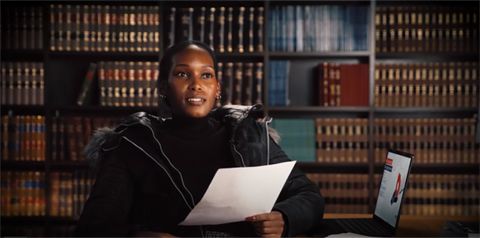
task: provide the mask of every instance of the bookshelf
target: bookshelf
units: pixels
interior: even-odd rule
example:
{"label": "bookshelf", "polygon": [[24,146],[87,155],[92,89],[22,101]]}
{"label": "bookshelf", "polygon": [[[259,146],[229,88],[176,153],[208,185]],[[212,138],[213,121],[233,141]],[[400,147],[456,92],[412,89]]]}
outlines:
{"label": "bookshelf", "polygon": [[[443,119],[447,120],[476,119],[465,127],[460,124],[451,128],[454,137],[463,141],[462,133],[478,126],[479,103],[478,52],[478,11],[478,3],[468,1],[456,3],[451,15],[447,8],[451,2],[415,2],[415,7],[398,1],[299,1],[294,4],[281,1],[210,1],[206,2],[126,1],[112,3],[88,2],[26,2],[4,1],[2,11],[2,62],[32,62],[43,63],[44,77],[44,105],[8,105],[2,102],[1,114],[13,118],[37,115],[45,117],[42,132],[45,139],[43,161],[13,160],[3,156],[6,147],[2,147],[2,172],[42,172],[45,216],[2,216],[2,235],[69,235],[78,214],[54,216],[51,211],[58,203],[67,204],[72,201],[58,201],[50,195],[55,191],[60,194],[75,191],[73,174],[77,171],[88,171],[88,164],[81,159],[80,150],[95,127],[114,124],[114,120],[137,111],[157,112],[156,106],[101,106],[99,76],[94,87],[93,102],[80,106],[75,103],[91,63],[108,62],[142,63],[159,61],[165,48],[175,39],[201,37],[213,46],[222,65],[222,76],[231,101],[244,102],[245,92],[233,90],[239,78],[249,82],[250,87],[259,84],[261,91],[251,91],[250,96],[262,101],[268,114],[278,121],[298,119],[313,121],[314,159],[299,162],[300,167],[321,187],[331,204],[328,212],[372,212],[376,194],[376,184],[381,168],[375,159],[378,152],[384,148],[376,143],[392,138],[378,138],[379,121],[412,120],[423,127],[419,130],[444,138],[438,144],[425,144],[419,139],[410,147],[399,147],[405,150],[424,148],[428,152],[439,148],[458,152],[471,151],[472,162],[439,163],[434,161],[414,164],[412,171],[420,178],[414,182],[418,193],[425,184],[422,175],[451,175],[460,186],[471,186],[470,176],[479,175],[479,141],[474,142],[471,133],[465,143],[454,143],[454,139],[441,137],[449,135],[448,122],[434,126],[423,124],[423,119]],[[429,26],[446,36],[446,30],[469,31],[470,38],[454,38],[451,49],[438,52],[434,50],[422,51],[424,44],[417,47],[412,40],[399,41],[399,29],[427,30],[428,26],[404,22],[413,12],[424,17],[448,13],[451,21],[455,12],[456,23],[445,23]],[[353,65],[368,64],[365,74],[367,103],[359,106],[344,106],[336,89],[328,91],[328,100],[340,100],[334,104],[325,106],[319,100],[323,92],[319,83],[326,81],[337,87],[336,74],[348,75],[349,71],[342,71],[342,65]],[[380,95],[392,96],[398,94],[406,96],[425,93],[426,103],[430,91],[441,100],[453,94],[456,98],[470,98],[469,104],[459,103],[413,104],[406,103],[399,107],[392,104],[378,105]],[[428,78],[430,65],[434,76],[436,63],[447,66],[445,85],[430,90]],[[403,74],[409,80],[409,69],[413,71],[412,82],[424,82],[426,89],[413,87],[404,89],[389,85],[390,68],[394,79],[403,82]],[[448,77],[449,63],[469,62],[457,84],[449,84]],[[349,154],[326,155],[327,160],[318,158],[319,148],[338,151],[364,151],[360,161],[353,161]],[[345,175],[345,179],[336,182],[339,189],[331,190],[319,174]],[[279,62],[288,65],[289,70],[280,80],[284,84],[279,86],[271,67]],[[384,45],[389,46],[392,40],[403,45],[415,46],[416,50],[405,51],[377,50]],[[335,195],[352,187],[359,189],[364,196],[334,200]],[[318,66],[325,63],[331,66],[333,76],[326,80],[319,76]],[[380,67],[386,68],[385,89],[375,89],[380,85],[376,73]],[[132,71],[138,81],[147,77],[146,69],[138,67]],[[453,46],[460,47],[460,39],[466,39],[471,50],[455,51]],[[270,98],[277,98],[279,90],[288,101],[273,105]],[[473,201],[468,201],[464,207],[478,205],[478,180]],[[352,21],[360,22],[363,35],[358,37],[359,30],[349,27]],[[426,68],[427,78],[415,77],[415,70]],[[318,125],[333,133],[319,138]],[[326,42],[332,41],[326,46],[311,38],[317,33]],[[138,42],[120,34],[124,31],[134,32]],[[343,34],[363,39],[361,43],[348,41],[349,37],[339,38]],[[29,180],[21,176],[14,179],[2,176],[2,181],[20,181]],[[322,26],[328,29],[343,29],[332,33],[318,33]],[[306,24],[304,20],[309,13],[316,20]],[[7,136],[13,126],[6,126],[1,135]],[[78,160],[72,161],[72,149],[75,145]],[[90,14],[86,25],[81,24],[85,12]],[[86,31],[100,34],[88,34],[89,42],[82,42]],[[67,173],[62,180],[52,180],[59,173]],[[120,16],[128,13],[136,24]],[[361,177],[362,184],[351,184],[352,180]],[[111,14],[110,22],[100,16],[107,13]],[[447,45],[445,38],[437,38],[436,42]],[[34,24],[29,22],[29,17],[42,20]],[[403,132],[404,128],[392,126],[393,130]],[[171,34],[172,22],[174,18],[175,33]],[[399,28],[397,16],[404,21]],[[458,24],[462,13],[464,25]],[[73,126],[80,119],[82,127]],[[1,80],[9,75],[7,69]],[[78,181],[87,184],[84,179],[79,177]],[[409,209],[410,214],[416,214],[414,209]],[[16,45],[9,39],[18,39]],[[77,137],[77,131],[86,131]],[[355,135],[364,136],[360,141]],[[33,37],[36,41],[24,41]],[[34,224],[30,230],[24,227]],[[458,193],[463,190],[451,188]],[[19,19],[17,24],[10,19]],[[198,25],[189,28],[189,23]],[[172,19],[172,8],[176,12]],[[203,36],[198,32],[204,28]],[[284,39],[283,34],[292,36]],[[58,190],[56,183],[64,190]],[[351,17],[343,17],[353,12]],[[91,50],[83,50],[88,45]],[[476,79],[471,78],[476,71]]]}

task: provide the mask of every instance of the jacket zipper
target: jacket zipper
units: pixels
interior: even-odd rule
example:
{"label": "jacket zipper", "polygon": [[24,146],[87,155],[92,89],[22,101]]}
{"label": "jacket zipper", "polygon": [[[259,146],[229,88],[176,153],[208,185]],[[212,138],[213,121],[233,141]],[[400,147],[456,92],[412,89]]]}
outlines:
{"label": "jacket zipper", "polygon": [[241,154],[236,148],[235,144],[232,142],[232,145],[234,150],[240,157],[243,167],[246,167],[243,157]]}
{"label": "jacket zipper", "polygon": [[269,140],[270,136],[269,135],[268,124],[272,122],[272,120],[274,119],[270,118],[269,119],[265,121],[266,138],[266,142],[267,148],[266,147],[267,153],[267,163],[265,164],[269,165],[270,163],[270,147]]}

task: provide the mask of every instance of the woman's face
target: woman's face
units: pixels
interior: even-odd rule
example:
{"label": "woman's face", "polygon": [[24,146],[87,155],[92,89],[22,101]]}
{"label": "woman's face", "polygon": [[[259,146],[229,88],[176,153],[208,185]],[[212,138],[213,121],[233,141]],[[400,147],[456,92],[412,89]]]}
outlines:
{"label": "woman's face", "polygon": [[207,51],[194,45],[192,45],[178,53],[173,58],[173,63],[169,75],[167,97],[171,106],[173,115],[190,117],[195,118],[199,118],[207,116],[216,103],[216,99],[220,92],[220,87],[215,75],[214,64],[213,60]]}

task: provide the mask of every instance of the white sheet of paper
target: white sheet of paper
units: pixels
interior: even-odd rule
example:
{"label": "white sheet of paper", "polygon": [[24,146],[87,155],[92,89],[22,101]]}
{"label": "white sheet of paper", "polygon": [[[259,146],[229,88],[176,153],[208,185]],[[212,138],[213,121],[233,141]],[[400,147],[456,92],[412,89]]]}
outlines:
{"label": "white sheet of paper", "polygon": [[258,214],[270,212],[282,189],[296,161],[291,161],[271,165],[251,167],[226,168],[217,170],[215,175],[206,192],[200,201],[192,210],[180,225],[213,225],[234,222],[244,221],[246,217]]}

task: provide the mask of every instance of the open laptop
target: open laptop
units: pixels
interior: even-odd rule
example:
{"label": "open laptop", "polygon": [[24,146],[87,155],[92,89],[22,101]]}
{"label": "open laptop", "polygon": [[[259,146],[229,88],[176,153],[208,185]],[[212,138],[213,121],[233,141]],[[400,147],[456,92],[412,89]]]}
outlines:
{"label": "open laptop", "polygon": [[401,205],[407,187],[408,177],[414,156],[404,152],[390,150],[387,154],[383,170],[383,175],[381,181],[373,218],[361,219],[326,219],[325,221],[331,234],[348,232],[371,236],[394,236],[400,216]]}

